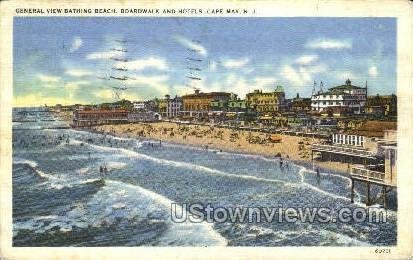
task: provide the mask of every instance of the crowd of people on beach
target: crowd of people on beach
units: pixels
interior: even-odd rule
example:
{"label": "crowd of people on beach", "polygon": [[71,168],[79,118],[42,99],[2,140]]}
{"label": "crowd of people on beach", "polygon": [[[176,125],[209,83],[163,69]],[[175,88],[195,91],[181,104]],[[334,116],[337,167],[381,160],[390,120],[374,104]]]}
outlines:
{"label": "crowd of people on beach", "polygon": [[[203,140],[208,139],[210,143],[221,143],[225,142],[232,143],[240,148],[244,142],[253,145],[257,145],[265,147],[275,147],[276,143],[271,137],[271,134],[241,130],[237,130],[233,129],[229,131],[215,126],[206,126],[178,124],[174,125],[155,125],[147,123],[141,123],[143,124],[128,126],[97,126],[93,128],[96,131],[120,136],[131,137],[136,137],[169,140],[181,140],[181,142],[185,142],[188,138]],[[312,141],[308,138],[300,138],[296,145],[299,151],[300,158],[305,159],[309,159],[309,148]],[[280,137],[281,144],[283,138]]]}

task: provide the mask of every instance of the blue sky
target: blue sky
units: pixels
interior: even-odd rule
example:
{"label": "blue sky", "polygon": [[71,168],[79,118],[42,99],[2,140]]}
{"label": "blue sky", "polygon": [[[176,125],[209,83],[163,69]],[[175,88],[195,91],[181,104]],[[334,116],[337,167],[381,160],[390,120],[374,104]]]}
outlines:
{"label": "blue sky", "polygon": [[[364,86],[368,80],[369,94],[388,94],[396,92],[396,19],[392,18],[185,18],[165,18],[67,17],[16,17],[14,21],[14,106],[49,104],[98,103],[114,100],[112,87],[127,87],[122,96],[132,100],[144,100],[169,94],[180,95],[193,92],[191,85],[199,88],[203,91],[222,91],[233,92],[243,97],[253,89],[273,90],[276,85],[283,85],[287,97],[295,96],[297,92],[302,96],[310,96],[314,82],[324,81],[324,89],[342,84],[349,77],[354,85]],[[189,73],[188,67],[196,67],[203,70],[192,75],[203,79],[195,82],[186,77]],[[112,76],[121,77],[125,75],[131,79],[125,81],[100,79]],[[128,63],[118,62],[110,58],[128,58]],[[128,49],[126,55],[122,56],[122,52],[110,50],[121,48]],[[116,71],[113,67],[127,68],[128,72]],[[188,61],[187,56],[203,61]],[[119,43],[118,40],[127,40],[125,44]]]}

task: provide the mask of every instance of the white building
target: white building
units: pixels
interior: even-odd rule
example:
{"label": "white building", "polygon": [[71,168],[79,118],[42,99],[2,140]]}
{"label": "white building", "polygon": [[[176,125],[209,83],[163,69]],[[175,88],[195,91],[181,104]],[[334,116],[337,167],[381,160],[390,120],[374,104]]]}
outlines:
{"label": "white building", "polygon": [[141,110],[145,109],[145,103],[143,102],[133,102],[133,108],[136,110]]}
{"label": "white building", "polygon": [[351,86],[351,82],[348,78],[344,85],[338,86],[331,88],[327,91],[323,92],[314,93],[311,98],[311,107],[312,111],[316,111],[322,113],[341,114],[345,113],[354,114],[360,114],[365,112],[365,109],[367,97],[367,86],[364,88],[352,85]]}
{"label": "white building", "polygon": [[159,106],[159,110],[161,114],[164,118],[174,118],[178,117],[180,110],[181,112],[182,106],[182,98],[177,96],[173,97],[175,98],[170,98],[170,96],[166,94],[165,99],[164,99],[160,101]]}
{"label": "white building", "polygon": [[161,118],[160,114],[156,113],[152,111],[140,111],[136,110],[138,111],[129,112],[127,115],[127,118],[128,122],[132,123],[139,122],[150,122],[159,121]]}
{"label": "white building", "polygon": [[172,99],[171,99],[169,103],[168,104],[168,111],[167,109],[168,117],[170,118],[174,118],[178,116],[180,111],[181,111],[182,105],[182,98],[180,97],[176,97]]}
{"label": "white building", "polygon": [[357,135],[337,134],[333,134],[332,137],[332,143],[338,145],[356,146],[360,147],[364,147],[365,141],[365,137],[363,136]]}

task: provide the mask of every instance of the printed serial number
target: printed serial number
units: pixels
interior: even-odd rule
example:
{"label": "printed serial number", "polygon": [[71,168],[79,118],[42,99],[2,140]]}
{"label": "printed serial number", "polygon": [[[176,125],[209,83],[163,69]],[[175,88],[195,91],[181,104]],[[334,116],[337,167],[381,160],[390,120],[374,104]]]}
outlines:
{"label": "printed serial number", "polygon": [[390,249],[375,249],[375,253],[382,254],[390,254]]}

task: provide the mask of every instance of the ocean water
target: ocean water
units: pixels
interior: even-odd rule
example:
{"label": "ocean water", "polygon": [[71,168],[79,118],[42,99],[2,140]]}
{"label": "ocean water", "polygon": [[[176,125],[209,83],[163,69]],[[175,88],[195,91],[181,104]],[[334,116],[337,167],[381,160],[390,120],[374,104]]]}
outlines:
{"label": "ocean water", "polygon": [[[237,223],[226,222],[176,223],[171,220],[171,203],[184,204],[198,203],[227,208],[242,207],[327,207],[332,209],[349,208],[364,208],[363,185],[356,185],[356,203],[350,203],[350,180],[345,176],[325,171],[321,171],[321,182],[317,183],[316,174],[311,170],[286,161],[281,167],[278,159],[260,156],[207,150],[195,147],[163,143],[160,147],[156,141],[122,138],[67,129],[31,129],[37,123],[22,123],[14,125],[13,138],[13,246],[321,246],[362,246],[395,245],[397,241],[396,193],[389,193],[389,204],[394,208],[387,211],[387,223],[354,222],[344,223],[297,222],[293,223],[263,222],[256,221]],[[100,174],[99,166],[107,166],[107,174]],[[179,212],[185,212],[186,208],[177,207]]]}

